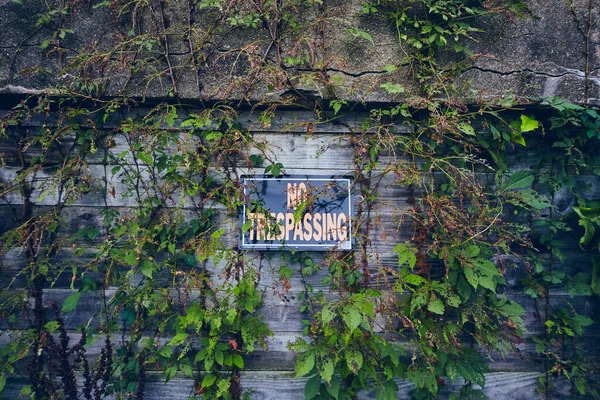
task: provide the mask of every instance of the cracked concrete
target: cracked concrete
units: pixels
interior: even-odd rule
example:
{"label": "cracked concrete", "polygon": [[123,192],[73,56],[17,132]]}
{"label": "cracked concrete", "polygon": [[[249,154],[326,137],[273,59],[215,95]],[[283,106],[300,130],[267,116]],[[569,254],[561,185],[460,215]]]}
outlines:
{"label": "cracked concrete", "polygon": [[[166,9],[163,23],[158,18],[161,2],[149,1],[146,12],[136,10],[120,17],[106,7],[81,6],[64,21],[72,31],[60,43],[60,52],[55,48],[58,25],[35,25],[46,10],[35,0],[23,0],[23,5],[3,0],[0,4],[0,30],[5,38],[0,49],[0,86],[2,93],[34,94],[71,85],[75,79],[100,82],[103,95],[161,99],[169,96],[175,81],[177,96],[188,99],[247,99],[259,101],[287,92],[290,87],[323,97],[367,101],[398,101],[420,91],[419,80],[414,78],[412,68],[404,62],[406,49],[399,46],[395,29],[385,15],[361,15],[361,0],[332,0],[298,15],[298,24],[305,24],[303,30],[283,37],[278,51],[265,25],[252,28],[231,27],[215,9],[196,10],[188,21],[187,1],[172,0]],[[474,53],[464,70],[454,79],[463,99],[468,102],[482,98],[501,98],[508,94],[527,97],[560,96],[575,102],[600,104],[600,23],[587,30],[587,0],[574,0],[572,10],[564,0],[525,0],[533,15],[528,18],[509,18],[499,15],[474,21],[487,33],[474,35],[475,40],[460,42]],[[386,82],[397,83],[407,90],[403,93],[390,94],[380,86]],[[373,42],[348,33],[350,26],[357,26],[373,38]],[[437,61],[441,65],[451,65],[462,60],[448,52]],[[92,60],[77,57],[91,50],[98,52],[99,56]],[[600,19],[600,3],[592,9],[592,20]],[[254,72],[259,64],[276,73]],[[386,72],[385,65],[395,65],[396,71]],[[172,67],[173,79],[168,74],[167,58]],[[126,40],[130,47],[115,47]],[[49,46],[41,50],[41,44],[49,42]],[[193,60],[189,44],[195,48]],[[158,38],[154,43],[150,39],[150,34]],[[168,58],[164,48],[168,41]],[[328,79],[333,85],[322,85]],[[210,28],[215,34],[207,35]]]}

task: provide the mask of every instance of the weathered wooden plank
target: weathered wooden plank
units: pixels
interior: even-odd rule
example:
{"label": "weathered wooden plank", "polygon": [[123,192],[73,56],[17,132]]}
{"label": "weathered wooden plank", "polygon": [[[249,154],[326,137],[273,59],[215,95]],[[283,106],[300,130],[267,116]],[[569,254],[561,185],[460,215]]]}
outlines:
{"label": "weathered wooden plank", "polygon": [[[307,378],[295,378],[291,372],[248,372],[242,371],[240,375],[242,388],[248,393],[251,399],[262,400],[304,400],[304,388]],[[528,400],[541,398],[537,391],[540,372],[509,372],[507,373],[492,373],[486,374],[486,386],[482,390],[490,399],[499,400]],[[166,384],[160,375],[149,373],[145,385],[145,400],[177,399],[186,400],[194,396],[194,380],[178,374]],[[564,378],[555,379],[552,398],[560,400],[571,398],[572,389],[570,383]],[[8,380],[4,395],[6,399],[18,398],[19,391],[27,384],[24,377],[12,377]],[[462,380],[453,383],[445,379],[441,386],[439,399],[447,399],[451,393],[459,391],[463,384]],[[405,399],[410,398],[415,389],[412,382],[397,380],[399,389],[396,395],[398,399]],[[376,399],[376,389],[361,391],[358,399]]]}
{"label": "weathered wooden plank", "polygon": [[[319,115],[312,111],[287,109],[283,112],[276,113],[269,123],[264,123],[259,120],[260,110],[254,111],[240,111],[237,115],[236,122],[242,129],[257,132],[292,133],[320,133],[351,134],[360,130],[363,121],[371,116],[365,111],[340,112],[336,117],[325,120]],[[136,108],[123,108],[109,115],[104,123],[99,118],[97,125],[107,129],[114,129],[120,127],[122,123],[128,119],[141,121],[152,109],[137,106]],[[192,126],[180,127],[181,123],[189,118],[191,114],[201,114],[204,109],[193,107],[188,107],[184,109],[177,109],[177,115],[171,127],[165,121],[166,114],[153,114],[162,129],[172,129],[191,130]],[[59,121],[57,114],[44,115],[36,114],[29,119],[21,122],[21,126],[28,127],[39,127],[43,125],[50,127],[58,127]],[[403,120],[398,117],[396,129],[403,134],[412,131],[411,127],[402,124]],[[86,126],[85,122],[90,116],[83,114],[80,118],[81,126]],[[0,110],[0,118],[7,114],[10,110]],[[216,122],[220,114],[216,113],[212,120]],[[216,123],[212,123],[211,128],[216,129]]]}
{"label": "weathered wooden plank", "polygon": [[[580,315],[585,315],[596,321],[600,321],[600,307],[599,300],[586,296],[576,296],[571,298],[568,294],[557,292],[551,292],[549,298],[549,306],[540,305],[528,296],[517,294],[511,294],[510,299],[519,303],[528,311],[522,316],[527,328],[526,337],[541,335],[545,332],[546,313],[562,307],[577,310]],[[310,319],[310,315],[299,311],[303,302],[299,301],[298,291],[294,290],[287,292],[284,297],[266,287],[263,296],[263,304],[258,312],[273,332],[302,332],[304,327],[301,323],[302,319]],[[98,324],[105,304],[110,304],[110,299],[117,293],[115,288],[106,289],[104,297],[101,291],[87,292],[81,299],[75,310],[63,316],[67,328],[73,330],[82,325],[86,325],[91,322],[92,326]],[[44,291],[43,303],[46,308],[54,303],[60,306],[66,297],[75,292],[67,289],[53,289]],[[597,333],[593,326],[586,328],[583,342],[597,340]],[[28,319],[20,318],[13,328],[24,328],[29,324]],[[9,325],[7,320],[0,320],[0,329],[7,329]],[[199,291],[193,291],[191,297],[192,301],[199,296]],[[48,316],[52,319],[51,311],[47,310]]]}

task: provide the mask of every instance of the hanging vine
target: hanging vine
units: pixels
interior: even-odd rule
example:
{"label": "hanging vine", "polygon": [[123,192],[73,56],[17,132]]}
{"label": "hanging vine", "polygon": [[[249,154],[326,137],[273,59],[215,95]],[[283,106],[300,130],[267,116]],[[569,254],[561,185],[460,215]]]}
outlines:
{"label": "hanging vine", "polygon": [[[597,109],[553,98],[529,99],[514,96],[501,102],[461,103],[452,79],[474,62],[468,45],[479,32],[479,19],[522,15],[523,3],[449,0],[365,1],[355,16],[333,16],[320,0],[201,0],[182,3],[110,0],[88,4],[71,0],[43,3],[34,32],[45,35],[39,46],[46,57],[58,57],[64,82],[50,92],[24,98],[0,120],[4,170],[0,188],[6,222],[0,241],[2,283],[0,337],[7,338],[0,350],[0,392],[15,373],[27,375],[21,394],[33,398],[143,398],[149,374],[159,372],[167,383],[179,373],[195,380],[189,397],[238,399],[251,396],[242,379],[249,357],[259,348],[266,350],[272,333],[262,314],[268,290],[285,300],[292,290],[299,294],[304,330],[288,347],[296,354],[295,376],[306,379],[305,398],[355,399],[361,390],[374,390],[378,399],[396,399],[399,380],[412,381],[414,399],[437,398],[448,380],[462,385],[450,398],[482,398],[488,368],[486,357],[516,352],[543,365],[538,389],[546,400],[554,396],[556,379],[564,376],[572,383],[574,396],[598,398],[597,357],[584,353],[586,328],[595,322],[562,294],[598,296],[600,206],[593,177],[600,176],[600,116]],[[334,249],[322,257],[302,252],[272,255],[238,249],[238,214],[245,201],[241,175],[256,173],[283,177],[292,167],[277,159],[282,150],[255,133],[276,126],[311,137],[320,126],[343,126],[336,145],[352,148],[351,168],[358,200],[353,251]],[[401,61],[373,72],[384,80],[363,88],[344,81],[344,62],[328,52],[326,29],[339,29],[359,43],[376,44],[363,22],[387,23]],[[114,33],[107,42],[91,40],[80,53],[69,56],[70,23],[87,7],[107,13],[113,21]],[[528,336],[522,301],[533,301],[542,331]],[[377,90],[400,100],[381,107],[360,100]],[[586,80],[589,76],[591,21],[580,25],[586,40]],[[281,124],[279,115],[300,110],[310,117]],[[74,220],[70,207],[95,207],[84,220]],[[144,100],[156,86],[164,88],[165,98],[152,104]],[[347,116],[359,109],[365,116],[357,125],[346,124]],[[193,85],[200,101],[187,101],[180,93]],[[585,268],[569,265],[566,253],[580,257]],[[207,89],[200,78],[212,73],[218,83]],[[521,352],[527,340],[535,342],[535,356]],[[103,343],[94,357],[86,353],[96,340]],[[194,83],[184,79],[187,69],[194,70]],[[522,274],[516,283],[507,279],[515,270]],[[80,308],[88,309],[86,320],[77,320]],[[407,191],[405,205],[397,201],[401,190]],[[186,19],[173,18],[183,9]],[[224,44],[235,36],[235,46]]]}

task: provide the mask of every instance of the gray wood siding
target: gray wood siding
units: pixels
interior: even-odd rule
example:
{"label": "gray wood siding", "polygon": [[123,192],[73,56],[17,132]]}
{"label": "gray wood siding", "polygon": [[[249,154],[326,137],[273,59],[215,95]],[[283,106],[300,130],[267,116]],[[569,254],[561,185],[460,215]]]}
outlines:
{"label": "gray wood siding", "polygon": [[[293,378],[295,354],[286,346],[301,334],[303,327],[301,320],[311,316],[300,313],[298,294],[304,288],[299,276],[300,264],[289,264],[296,272],[291,281],[291,290],[282,297],[273,274],[265,270],[260,282],[264,290],[264,303],[260,312],[274,334],[268,341],[269,351],[259,350],[247,357],[245,371],[240,375],[243,388],[251,390],[253,399],[302,399],[305,380]],[[282,163],[289,174],[339,175],[353,173],[353,151],[347,137],[351,127],[359,126],[364,115],[351,115],[340,121],[317,124],[309,128],[315,132],[307,136],[305,127],[294,122],[313,118],[307,112],[280,113],[269,128],[264,128],[248,113],[242,114],[240,121],[254,133],[254,138],[270,145],[274,159]],[[58,237],[70,235],[86,227],[99,227],[101,233],[95,240],[81,239],[74,243],[86,249],[82,256],[74,257],[72,248],[66,247],[59,251],[53,262],[63,264],[67,269],[44,293],[44,305],[59,304],[72,293],[70,266],[83,265],[94,257],[100,243],[105,239],[101,211],[106,206],[127,215],[136,205],[136,198],[122,196],[127,188],[110,174],[111,165],[105,166],[104,162],[129,149],[123,136],[114,136],[115,143],[105,155],[102,150],[88,157],[86,171],[94,182],[92,190],[81,199],[62,210],[63,225],[57,233]],[[519,279],[524,276],[526,266],[517,264],[506,271],[507,287],[499,290],[499,295],[507,295],[528,309],[524,317],[528,328],[523,342],[516,345],[520,352],[506,355],[489,354],[490,371],[484,391],[490,399],[511,400],[541,398],[536,389],[543,366],[536,360],[534,337],[544,332],[544,309],[528,296],[522,294]],[[392,251],[394,246],[413,237],[411,221],[403,219],[403,212],[409,208],[410,190],[394,185],[393,175],[385,175],[381,180],[378,200],[370,221],[368,253],[373,286],[379,285],[380,266],[392,268],[397,266],[397,257]],[[95,324],[104,304],[103,296],[110,300],[116,289],[112,287],[104,292],[88,293],[82,297],[75,311],[63,316],[73,344],[80,338],[76,327],[89,323]],[[166,384],[156,373],[150,370],[145,399],[187,399],[193,392],[193,380],[179,374]],[[564,289],[559,287],[551,293],[551,304],[557,307],[571,307],[595,320],[600,320],[600,308],[596,298],[571,295]],[[11,281],[13,291],[23,287],[23,278],[19,275],[27,261],[21,249],[13,249],[4,256],[0,265],[0,281],[4,287]],[[0,170],[0,183],[9,186],[15,183],[20,168],[14,152],[15,143],[2,139],[0,145],[6,164]],[[10,192],[0,204],[0,234],[14,228],[19,224],[12,214],[25,202],[18,192]],[[229,248],[237,245],[239,230],[236,219],[228,217],[223,206],[209,201],[205,206],[215,208],[217,225],[226,231],[222,241]],[[567,257],[563,263],[568,273],[572,275],[590,269],[589,258],[568,249],[577,249],[579,236],[565,238]],[[34,214],[43,214],[60,200],[49,194],[39,201],[35,200],[52,177],[52,170],[39,171],[34,182]],[[586,329],[585,348],[596,358],[600,352],[599,334],[595,325]],[[23,377],[15,376],[9,380],[3,396],[7,399],[16,398],[25,381]],[[73,144],[73,137],[67,137],[47,154],[58,161]],[[600,198],[600,182],[597,176],[580,176],[576,178],[590,185],[590,198]],[[555,387],[554,399],[568,399],[572,389],[568,381],[560,379]],[[329,290],[322,282],[325,270],[308,277],[308,282],[318,289]],[[407,398],[415,387],[410,382],[399,382],[398,398]],[[442,387],[442,398],[460,388],[460,382],[453,383],[447,380]],[[0,347],[7,342],[7,321],[0,318]],[[208,262],[207,269],[213,273],[211,279],[218,283],[221,265]],[[97,342],[88,348],[87,355],[92,359],[99,355],[101,343]],[[554,198],[562,209],[572,206],[569,196]],[[527,157],[515,156],[514,169],[527,167]],[[33,119],[25,128],[35,132],[45,121]],[[270,266],[277,272],[281,254],[274,251]],[[381,173],[389,162],[396,162],[390,154],[380,159]],[[107,195],[104,190],[104,178],[115,190],[116,196]],[[191,219],[197,214],[189,202],[183,213]],[[315,263],[323,263],[324,253],[309,253]],[[361,393],[360,399],[375,398],[375,390]],[[216,165],[210,172],[218,180],[221,173]],[[32,145],[27,154],[38,154],[41,148]],[[90,272],[88,276],[100,279],[101,275]],[[28,322],[23,320],[16,323],[24,328]],[[244,172],[244,163],[240,161],[240,169]],[[110,119],[105,128],[112,128]],[[482,170],[481,179],[488,179]],[[143,109],[134,112],[143,115]],[[130,156],[125,162],[132,163]],[[175,197],[174,207],[179,199]]]}

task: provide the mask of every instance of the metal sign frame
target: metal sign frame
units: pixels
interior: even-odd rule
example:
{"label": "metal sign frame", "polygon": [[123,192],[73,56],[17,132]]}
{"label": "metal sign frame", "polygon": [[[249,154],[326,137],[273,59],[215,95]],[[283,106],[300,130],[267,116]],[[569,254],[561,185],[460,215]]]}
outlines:
{"label": "metal sign frame", "polygon": [[[327,251],[333,248],[344,250],[351,250],[353,246],[353,220],[355,216],[352,177],[340,176],[291,175],[276,177],[264,175],[248,175],[242,177],[244,205],[241,209],[239,246],[241,250],[282,251],[292,249],[310,251]],[[289,226],[291,213],[296,214],[299,207],[302,214],[301,218],[294,217],[294,238],[299,236],[300,240],[282,238],[290,232]],[[262,217],[256,218],[248,211],[259,206],[263,211]],[[310,214],[310,240],[304,240],[308,231],[305,225],[308,219],[307,214]],[[317,213],[322,218],[326,218],[322,225],[316,221]],[[291,200],[297,202],[298,207],[293,207],[287,202]],[[330,222],[334,222],[335,229],[326,226]],[[326,196],[336,201],[323,202]],[[297,231],[298,223],[301,227],[301,236]],[[314,209],[325,212],[314,213]],[[294,196],[289,194],[295,190]],[[280,220],[281,214],[285,220]],[[317,230],[323,233],[317,235]],[[304,193],[301,185],[304,184]]]}

